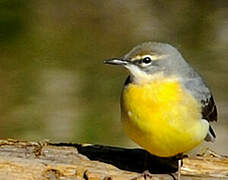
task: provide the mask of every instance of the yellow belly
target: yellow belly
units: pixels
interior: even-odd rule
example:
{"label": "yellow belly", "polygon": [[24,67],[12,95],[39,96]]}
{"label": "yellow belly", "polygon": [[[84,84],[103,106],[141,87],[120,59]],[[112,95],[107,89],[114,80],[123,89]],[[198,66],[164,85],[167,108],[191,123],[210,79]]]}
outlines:
{"label": "yellow belly", "polygon": [[201,120],[201,108],[198,102],[178,84],[177,80],[169,80],[163,79],[161,80],[154,80],[149,83],[143,84],[130,84],[123,89],[121,100],[121,106],[122,120],[125,130],[129,137],[139,145],[152,154],[162,157],[170,157],[190,150],[203,141],[208,131],[208,124]]}

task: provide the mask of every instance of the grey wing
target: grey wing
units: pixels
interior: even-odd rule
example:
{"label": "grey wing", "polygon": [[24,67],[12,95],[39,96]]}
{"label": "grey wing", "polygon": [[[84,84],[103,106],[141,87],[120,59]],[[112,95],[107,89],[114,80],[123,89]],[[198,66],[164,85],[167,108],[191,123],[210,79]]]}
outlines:
{"label": "grey wing", "polygon": [[[197,73],[197,77],[195,77],[191,79],[185,80],[183,83],[186,89],[191,92],[191,93],[201,104],[201,109],[202,119],[204,119],[208,121],[209,122],[217,121],[217,109],[212,95],[209,89],[206,85],[205,83],[199,75]],[[207,135],[205,138],[206,141],[211,141],[213,142],[216,137],[215,133],[210,124],[209,126],[209,130]]]}

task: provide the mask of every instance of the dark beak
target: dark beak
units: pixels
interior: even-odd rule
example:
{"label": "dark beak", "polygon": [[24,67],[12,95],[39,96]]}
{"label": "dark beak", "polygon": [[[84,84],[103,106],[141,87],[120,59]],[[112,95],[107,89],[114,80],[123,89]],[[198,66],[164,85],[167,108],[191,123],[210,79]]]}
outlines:
{"label": "dark beak", "polygon": [[104,64],[119,65],[126,65],[130,63],[130,61],[122,59],[114,58],[113,59],[107,60],[104,61]]}

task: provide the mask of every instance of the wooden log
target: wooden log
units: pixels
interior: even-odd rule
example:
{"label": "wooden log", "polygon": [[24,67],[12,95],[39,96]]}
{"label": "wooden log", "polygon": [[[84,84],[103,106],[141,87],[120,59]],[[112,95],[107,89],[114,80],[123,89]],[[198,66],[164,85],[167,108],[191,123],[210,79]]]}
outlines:
{"label": "wooden log", "polygon": [[[63,143],[37,142],[31,142],[8,139],[9,140],[0,140],[0,179],[9,180],[13,179],[18,180],[55,180],[59,179],[64,180],[96,180],[100,179],[105,180],[146,179],[160,180],[173,179],[171,175],[167,174],[174,173],[177,169],[177,158],[160,158],[150,155],[145,151],[141,149],[127,149],[107,146]],[[212,153],[202,156],[183,158],[183,165],[181,169],[182,179],[194,179],[195,176],[198,179],[224,179],[228,178],[228,157],[222,156],[218,156]],[[140,173],[147,169],[153,174],[149,177],[145,177]]]}

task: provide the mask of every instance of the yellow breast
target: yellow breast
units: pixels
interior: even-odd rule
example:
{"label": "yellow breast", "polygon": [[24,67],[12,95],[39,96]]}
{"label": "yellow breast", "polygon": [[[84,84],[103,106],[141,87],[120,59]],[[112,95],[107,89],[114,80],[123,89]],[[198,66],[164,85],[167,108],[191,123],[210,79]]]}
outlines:
{"label": "yellow breast", "polygon": [[198,102],[184,89],[180,86],[177,80],[161,78],[153,80],[151,82],[144,84],[128,84],[123,90],[121,100],[122,121],[124,126],[124,129],[130,138],[152,154],[163,157],[168,157],[191,150],[201,142],[205,137],[208,131],[208,125],[205,121],[201,120],[201,108]]}

